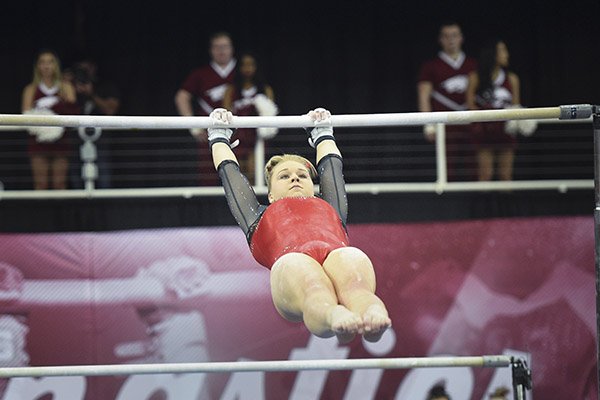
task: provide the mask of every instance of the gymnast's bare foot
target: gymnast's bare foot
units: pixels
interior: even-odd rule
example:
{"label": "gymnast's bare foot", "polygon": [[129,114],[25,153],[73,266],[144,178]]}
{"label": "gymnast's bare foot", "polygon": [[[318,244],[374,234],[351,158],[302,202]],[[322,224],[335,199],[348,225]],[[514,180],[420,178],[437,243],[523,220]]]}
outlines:
{"label": "gymnast's bare foot", "polygon": [[388,328],[391,327],[391,320],[389,317],[386,309],[380,305],[374,304],[367,308],[367,309],[363,315],[363,336],[366,341],[373,342],[377,342]]}
{"label": "gymnast's bare foot", "polygon": [[340,343],[347,343],[354,339],[355,335],[363,333],[363,321],[358,314],[352,312],[345,307],[338,304],[332,311],[330,316],[331,320],[331,329],[336,335]]}

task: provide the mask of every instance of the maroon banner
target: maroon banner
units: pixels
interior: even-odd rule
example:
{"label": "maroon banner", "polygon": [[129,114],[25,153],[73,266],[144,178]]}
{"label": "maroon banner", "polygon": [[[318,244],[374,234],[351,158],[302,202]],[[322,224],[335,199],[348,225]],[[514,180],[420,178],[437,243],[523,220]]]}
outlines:
{"label": "maroon banner", "polygon": [[[374,262],[378,283],[377,291],[389,308],[394,325],[377,344],[356,340],[347,345],[311,336],[302,325],[286,322],[277,314],[270,299],[269,272],[252,259],[242,232],[236,227],[127,231],[103,233],[0,234],[0,367],[23,366],[305,359],[405,357],[504,354],[524,357],[533,371],[533,399],[597,399],[594,229],[592,216],[560,218],[532,218],[439,223],[350,225],[351,244],[364,250]],[[294,373],[257,373],[150,375],[119,377],[95,377],[17,378],[1,381],[2,399],[35,400],[52,394],[54,400],[69,399],[178,399],[424,399],[431,387],[442,382],[453,400],[487,399],[492,391],[505,386],[512,392],[510,368],[489,369],[460,367],[405,370],[309,371]]]}

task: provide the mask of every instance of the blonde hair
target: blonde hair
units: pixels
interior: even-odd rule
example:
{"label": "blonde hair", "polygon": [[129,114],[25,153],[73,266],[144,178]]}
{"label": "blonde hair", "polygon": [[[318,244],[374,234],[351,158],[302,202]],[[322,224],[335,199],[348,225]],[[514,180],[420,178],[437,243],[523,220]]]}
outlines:
{"label": "blonde hair", "polygon": [[33,71],[33,76],[32,80],[34,85],[37,86],[41,81],[41,75],[39,71],[38,64],[42,55],[48,54],[51,55],[55,64],[54,79],[54,83],[60,84],[62,79],[61,66],[60,60],[57,54],[52,50],[46,49],[40,51],[37,55],[34,62]]}
{"label": "blonde hair", "polygon": [[267,162],[265,166],[265,172],[264,174],[269,193],[270,192],[271,186],[271,180],[274,168],[279,164],[286,161],[294,161],[299,163],[307,167],[309,174],[313,181],[317,179],[317,172],[315,168],[311,162],[305,158],[301,156],[293,154],[284,154],[280,155],[276,155],[270,158]]}

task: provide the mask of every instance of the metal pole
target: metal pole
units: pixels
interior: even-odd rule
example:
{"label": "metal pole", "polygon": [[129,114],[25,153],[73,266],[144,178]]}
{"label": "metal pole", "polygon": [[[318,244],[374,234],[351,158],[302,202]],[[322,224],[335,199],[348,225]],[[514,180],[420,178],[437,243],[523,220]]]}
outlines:
{"label": "metal pole", "polygon": [[0,378],[18,377],[63,376],[99,376],[145,374],[203,373],[255,372],[259,371],[270,372],[278,371],[325,370],[382,369],[400,369],[446,367],[477,367],[498,368],[511,366],[511,358],[503,355],[487,355],[485,356],[397,358],[328,360],[298,360],[252,361],[218,362],[184,363],[95,365],[50,366],[28,367],[16,367],[0,368]]}
{"label": "metal pole", "polygon": [[600,359],[599,355],[600,351],[600,231],[599,233],[600,225],[600,106],[594,106],[593,117],[594,151],[594,164],[595,172],[594,176],[595,198],[594,224],[595,238],[595,263],[596,285],[596,305],[597,327],[597,352],[596,356],[597,362],[596,366],[597,370],[598,391],[598,396],[600,399],[600,369],[598,368],[600,364]]}
{"label": "metal pole", "polygon": [[436,191],[439,195],[443,192],[447,184],[447,163],[446,132],[446,124],[438,123],[434,126],[436,126],[436,168],[437,175],[436,184]]}
{"label": "metal pole", "polygon": [[[477,110],[462,111],[367,114],[334,115],[330,118],[333,127],[367,127],[386,126],[423,125],[429,123],[445,123],[464,124],[472,122],[478,122],[517,119],[563,119],[567,120],[590,118],[592,105],[587,104],[538,108]],[[142,116],[105,116],[79,115],[32,115],[0,114],[0,125],[37,126],[54,126],[112,128],[169,129],[206,128],[213,126],[209,117]],[[313,126],[314,122],[306,115],[300,116],[273,116],[269,117],[251,116],[234,116],[229,126],[233,128],[255,128],[259,127],[302,128],[309,126]]]}
{"label": "metal pole", "polygon": [[254,150],[254,186],[258,188],[265,188],[264,173],[263,168],[265,164],[265,142],[263,138],[257,136],[257,139]]}
{"label": "metal pole", "polygon": [[511,360],[514,400],[526,400],[526,390],[532,388],[532,383],[531,372],[526,363],[524,359],[520,359],[512,358]]}

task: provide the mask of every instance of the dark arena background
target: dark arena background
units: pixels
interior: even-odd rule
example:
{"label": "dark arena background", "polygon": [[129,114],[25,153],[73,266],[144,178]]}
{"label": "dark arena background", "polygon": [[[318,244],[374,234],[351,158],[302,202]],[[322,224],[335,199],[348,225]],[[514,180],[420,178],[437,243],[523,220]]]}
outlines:
{"label": "dark arena background", "polygon": [[334,113],[367,113],[416,111],[415,81],[419,65],[439,50],[437,40],[439,25],[446,21],[458,21],[464,30],[464,51],[475,58],[482,44],[491,38],[500,37],[506,39],[511,55],[511,68],[519,74],[523,88],[523,104],[530,107],[590,102],[597,96],[599,83],[595,69],[599,56],[593,47],[599,29],[595,19],[599,7],[596,1],[584,1],[571,5],[534,1],[502,5],[477,2],[383,2],[367,3],[350,1],[338,6],[330,2],[313,3],[243,2],[226,5],[220,2],[188,1],[150,4],[143,2],[62,1],[53,3],[24,2],[7,5],[6,22],[2,27],[4,56],[1,107],[6,112],[19,112],[21,90],[31,79],[33,60],[38,50],[49,46],[57,51],[64,67],[87,56],[98,62],[100,76],[115,82],[123,93],[122,115],[176,115],[173,95],[190,70],[208,61],[208,35],[220,30],[231,32],[236,50],[254,50],[262,59],[269,82],[274,88],[282,114],[299,114],[318,104],[326,105]]}
{"label": "dark arena background", "polygon": [[[364,250],[374,262],[379,294],[390,310],[393,326],[377,344],[356,339],[347,345],[312,336],[302,324],[288,323],[277,314],[270,297],[268,271],[255,262],[222,194],[69,198],[38,197],[10,198],[7,194],[32,191],[26,131],[0,129],[0,368],[24,366],[457,356],[499,354],[524,358],[531,369],[534,385],[527,398],[598,400],[594,211],[594,146],[592,122],[577,124],[541,123],[533,136],[519,138],[513,181],[538,182],[560,181],[554,188],[429,191],[364,189],[349,192],[348,230],[352,244]],[[174,95],[190,71],[208,62],[208,36],[219,31],[230,32],[236,52],[253,50],[274,92],[280,115],[299,115],[321,105],[337,115],[417,112],[417,77],[421,63],[438,53],[438,29],[442,22],[455,21],[462,27],[465,54],[475,57],[490,38],[504,38],[510,52],[510,67],[521,79],[521,103],[528,108],[576,104],[600,104],[599,1],[445,2],[440,1],[332,2],[83,1],[8,2],[3,13],[0,73],[0,114],[20,114],[22,89],[31,81],[34,59],[41,48],[55,49],[64,69],[85,58],[97,62],[99,78],[117,86],[121,101],[118,116],[177,116]],[[430,389],[439,384],[452,400],[512,399],[511,373],[506,369],[460,367],[431,369],[227,373],[0,379],[0,399],[164,400],[233,399],[362,399],[427,400]],[[105,130],[111,154],[111,189],[154,189],[198,186],[198,143],[185,129],[124,130]],[[347,184],[434,183],[436,178],[434,145],[424,139],[421,127],[336,128],[336,139],[344,157]],[[286,128],[266,144],[266,155],[295,152],[314,157],[302,130]],[[74,158],[81,141],[72,134]],[[490,395],[506,388],[505,398]],[[68,189],[80,189],[72,179]]]}

